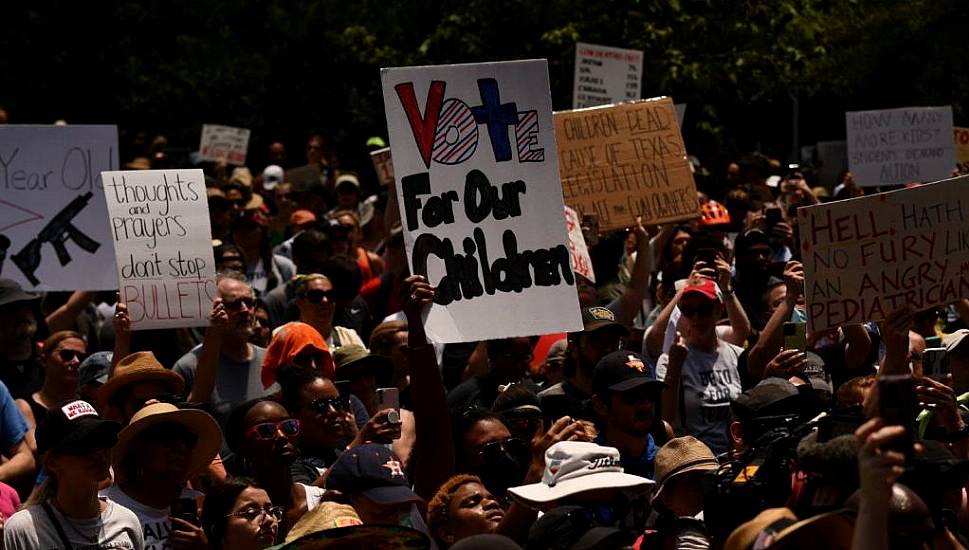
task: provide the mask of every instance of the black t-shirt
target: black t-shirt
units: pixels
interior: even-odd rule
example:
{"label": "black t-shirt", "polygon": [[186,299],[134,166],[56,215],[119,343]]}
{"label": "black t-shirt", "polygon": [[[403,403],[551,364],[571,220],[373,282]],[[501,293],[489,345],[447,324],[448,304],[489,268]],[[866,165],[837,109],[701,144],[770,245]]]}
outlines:
{"label": "black t-shirt", "polygon": [[21,398],[25,399],[40,388],[43,382],[43,370],[35,354],[27,359],[20,361],[8,361],[0,357],[0,379],[7,387],[11,395],[15,399]]}

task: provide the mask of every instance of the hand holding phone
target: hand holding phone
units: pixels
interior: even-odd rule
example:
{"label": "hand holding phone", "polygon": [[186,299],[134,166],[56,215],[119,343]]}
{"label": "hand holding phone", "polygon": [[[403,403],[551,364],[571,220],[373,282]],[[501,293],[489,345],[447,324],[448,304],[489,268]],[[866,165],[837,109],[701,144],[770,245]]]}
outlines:
{"label": "hand holding phone", "polygon": [[878,375],[878,387],[879,415],[887,425],[899,425],[906,429],[905,436],[886,444],[885,447],[905,454],[907,462],[911,463],[914,442],[913,427],[916,416],[916,395],[913,376],[902,374],[898,375]]}

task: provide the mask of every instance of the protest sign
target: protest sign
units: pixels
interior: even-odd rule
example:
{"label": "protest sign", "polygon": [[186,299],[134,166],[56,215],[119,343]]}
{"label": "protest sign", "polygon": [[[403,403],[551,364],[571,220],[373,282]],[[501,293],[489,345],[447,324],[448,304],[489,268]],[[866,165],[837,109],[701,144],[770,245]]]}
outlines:
{"label": "protest sign", "polygon": [[113,244],[117,259],[117,273],[122,301],[127,304],[133,330],[207,325],[209,313],[216,293],[214,261],[204,176],[202,170],[153,170],[149,171],[115,171],[102,173]]}
{"label": "protest sign", "polygon": [[643,63],[643,51],[623,49],[577,42],[576,46],[573,103],[573,109],[606,105],[640,98]]}
{"label": "protest sign", "polygon": [[382,69],[381,76],[405,244],[412,273],[426,276],[437,289],[435,304],[426,312],[425,329],[431,341],[447,343],[582,330],[575,281],[571,266],[552,122],[547,65],[544,59],[512,62]]}
{"label": "protest sign", "polygon": [[384,186],[391,185],[394,181],[394,174],[390,148],[388,147],[373,151],[370,154],[380,185]]}
{"label": "protest sign", "polygon": [[596,214],[601,232],[635,225],[637,215],[645,225],[697,218],[699,214],[697,195],[672,101],[669,97],[648,100],[580,110],[558,112],[554,114],[561,180],[565,202],[581,215]]}
{"label": "protest sign", "polygon": [[938,107],[918,107],[886,110],[846,112],[848,159],[849,168],[859,186],[875,186],[934,181],[950,176],[955,164],[953,141],[950,137],[953,130],[952,111],[950,106]]}
{"label": "protest sign", "polygon": [[687,107],[686,102],[681,104],[674,104],[676,112],[680,130],[682,131],[684,118],[685,118],[685,114]]}
{"label": "protest sign", "polygon": [[0,252],[0,277],[13,279],[30,290],[108,290],[117,288],[117,282],[108,266],[114,264],[114,249],[106,245],[110,239],[100,171],[118,168],[117,130],[115,126],[24,126],[0,125],[0,178],[3,188],[0,198],[0,245],[7,245]]}
{"label": "protest sign", "polygon": [[250,133],[249,129],[218,125],[203,124],[199,150],[202,161],[217,161],[223,158],[229,164],[244,166],[246,158]]}
{"label": "protest sign", "polygon": [[955,154],[957,168],[962,174],[969,173],[969,128],[955,127],[954,130]]}
{"label": "protest sign", "polygon": [[849,324],[883,319],[894,309],[907,304],[914,310],[923,310],[969,296],[969,175],[917,187],[798,209],[809,324],[809,330],[818,331]]}
{"label": "protest sign", "polygon": [[569,241],[569,247],[572,260],[572,270],[581,275],[593,283],[596,282],[591,259],[581,227],[581,221],[577,213],[571,208],[565,205],[564,209]]}

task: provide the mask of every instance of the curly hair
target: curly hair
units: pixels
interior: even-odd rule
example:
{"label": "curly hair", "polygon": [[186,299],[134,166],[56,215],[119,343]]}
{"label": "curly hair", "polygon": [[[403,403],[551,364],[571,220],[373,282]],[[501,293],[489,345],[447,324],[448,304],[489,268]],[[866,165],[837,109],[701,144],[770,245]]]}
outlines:
{"label": "curly hair", "polygon": [[477,476],[466,474],[458,474],[447,480],[437,491],[428,504],[427,523],[430,532],[438,541],[441,546],[448,546],[440,540],[439,531],[445,527],[449,521],[449,510],[453,497],[459,488],[469,483],[475,483],[482,484],[481,479]]}

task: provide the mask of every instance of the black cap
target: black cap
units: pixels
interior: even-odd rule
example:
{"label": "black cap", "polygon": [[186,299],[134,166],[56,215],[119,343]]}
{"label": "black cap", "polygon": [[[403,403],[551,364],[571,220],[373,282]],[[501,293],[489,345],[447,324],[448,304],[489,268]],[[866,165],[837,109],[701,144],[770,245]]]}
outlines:
{"label": "black cap", "polygon": [[366,444],[354,448],[341,455],[330,469],[326,484],[327,489],[339,491],[347,495],[360,494],[379,504],[392,504],[421,501],[420,497],[411,490],[400,459],[390,450],[383,445],[375,444]]}
{"label": "black cap", "polygon": [[0,307],[19,302],[25,302],[38,300],[40,296],[25,292],[18,283],[10,279],[0,278]]}
{"label": "black cap", "polygon": [[640,355],[634,352],[620,350],[604,356],[597,364],[593,372],[592,381],[593,394],[603,395],[609,392],[623,392],[637,388],[647,384],[653,386],[658,391],[666,387],[666,384],[655,379],[650,369]]}
{"label": "black cap", "polygon": [[770,377],[761,381],[752,388],[744,392],[731,403],[732,410],[741,420],[795,414],[800,414],[803,410],[804,400],[801,393],[795,385],[786,379],[775,377]]}
{"label": "black cap", "polygon": [[71,454],[84,454],[95,449],[105,449],[113,447],[116,443],[121,426],[118,422],[102,419],[91,404],[82,400],[68,400],[50,408],[44,421],[37,426],[36,433],[37,448],[39,456],[50,450]]}
{"label": "black cap", "polygon": [[608,327],[613,327],[617,330],[625,335],[629,333],[628,329],[616,320],[614,312],[604,307],[596,306],[582,309],[583,332],[587,333]]}
{"label": "black cap", "polygon": [[84,386],[88,384],[95,383],[103,384],[107,381],[113,357],[113,352],[105,351],[100,351],[90,355],[82,361],[79,367],[79,386]]}
{"label": "black cap", "polygon": [[632,543],[636,537],[633,533],[615,528],[601,526],[597,524],[592,511],[579,506],[559,506],[542,515],[530,528],[526,548],[565,548],[577,550],[592,548],[620,548]]}

